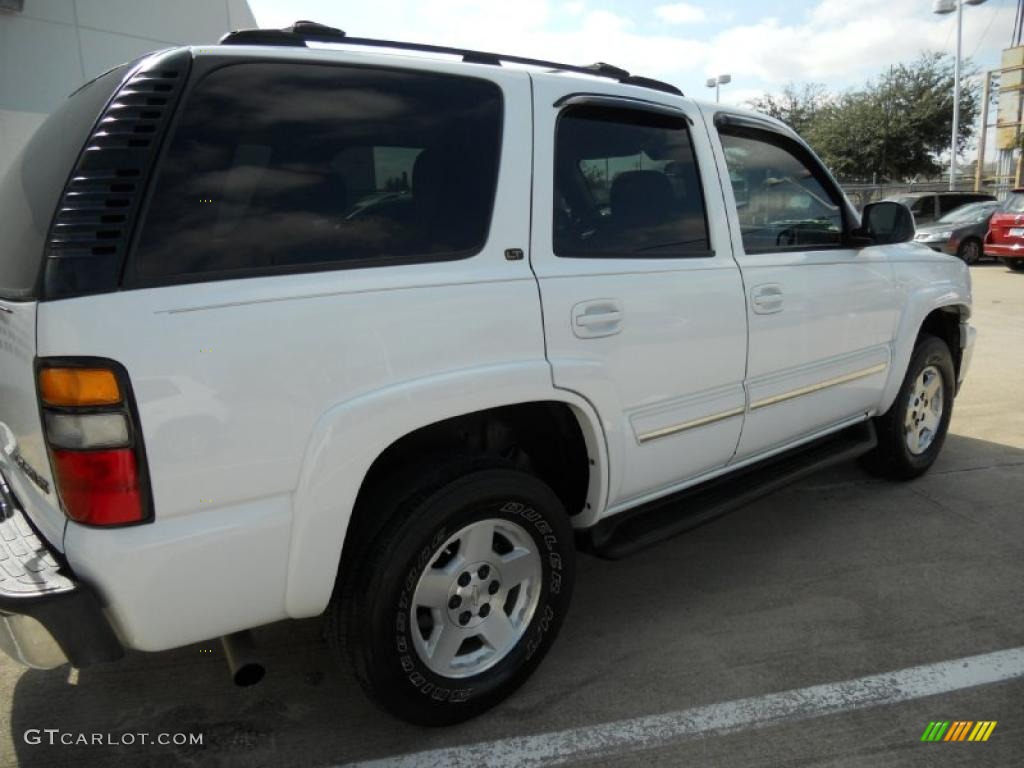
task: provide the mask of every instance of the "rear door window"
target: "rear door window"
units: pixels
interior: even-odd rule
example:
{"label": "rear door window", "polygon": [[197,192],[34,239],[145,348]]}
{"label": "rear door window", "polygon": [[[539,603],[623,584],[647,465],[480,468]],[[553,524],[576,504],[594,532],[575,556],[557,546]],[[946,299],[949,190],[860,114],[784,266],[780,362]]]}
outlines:
{"label": "rear door window", "polygon": [[562,257],[645,258],[711,256],[703,191],[686,118],[667,114],[591,105],[568,107],[560,116],[557,129],[554,189],[555,193],[553,245],[555,254]]}
{"label": "rear door window", "polygon": [[478,252],[486,244],[495,193],[501,136],[502,100],[499,86],[486,80],[400,70],[294,63],[248,63],[222,67],[205,76],[193,89],[158,176],[139,241],[126,277],[134,285],[458,258]]}

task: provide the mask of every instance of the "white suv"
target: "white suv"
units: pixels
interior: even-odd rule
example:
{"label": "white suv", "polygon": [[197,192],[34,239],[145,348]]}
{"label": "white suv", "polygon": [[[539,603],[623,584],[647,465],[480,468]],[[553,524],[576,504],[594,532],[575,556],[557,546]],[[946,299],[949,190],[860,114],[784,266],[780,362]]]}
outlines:
{"label": "white suv", "polygon": [[577,549],[618,558],[831,462],[859,457],[874,471],[905,479],[925,472],[939,453],[972,348],[970,280],[964,263],[913,243],[910,212],[893,202],[866,207],[863,223],[811,150],[787,127],[763,116],[690,100],[673,87],[606,65],[576,67],[485,53],[360,39],[308,22],[285,30],[233,32],[219,46],[172,49],[114,69],[80,89],[43,125],[0,186],[0,512],[0,639],[10,654],[31,665],[86,664],[223,637],[242,683],[259,676],[240,643],[249,627],[324,614],[328,640],[349,656],[364,688],[388,710],[415,723],[451,723],[478,713],[509,695],[539,664],[567,614]]}

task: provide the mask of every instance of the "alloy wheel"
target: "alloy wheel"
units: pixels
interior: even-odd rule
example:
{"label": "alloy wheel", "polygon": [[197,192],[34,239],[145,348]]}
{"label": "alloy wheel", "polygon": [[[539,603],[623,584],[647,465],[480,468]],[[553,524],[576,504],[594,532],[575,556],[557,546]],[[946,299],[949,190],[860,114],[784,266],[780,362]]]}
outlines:
{"label": "alloy wheel", "polygon": [[452,536],[433,553],[416,586],[410,608],[414,647],[422,662],[439,676],[461,678],[477,675],[501,661],[519,642],[533,618],[539,599],[543,574],[542,561],[534,540],[520,525],[505,519],[485,519],[468,525]]}
{"label": "alloy wheel", "polygon": [[944,383],[939,369],[933,365],[929,365],[919,374],[909,395],[904,424],[905,439],[908,450],[915,455],[919,455],[928,450],[937,435],[942,418],[945,401]]}

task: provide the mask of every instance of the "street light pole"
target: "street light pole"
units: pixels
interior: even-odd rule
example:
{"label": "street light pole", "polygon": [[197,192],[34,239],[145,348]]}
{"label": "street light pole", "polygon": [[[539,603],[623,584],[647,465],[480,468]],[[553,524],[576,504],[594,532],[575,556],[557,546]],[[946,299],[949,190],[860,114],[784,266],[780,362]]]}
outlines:
{"label": "street light pole", "polygon": [[949,190],[953,191],[955,187],[957,160],[960,100],[960,74],[962,43],[962,36],[963,0],[957,3],[956,55],[954,67],[954,94],[951,145],[950,170]]}
{"label": "street light pole", "polygon": [[720,86],[725,85],[731,82],[731,75],[727,74],[717,76],[717,78],[708,78],[706,81],[706,86],[710,88],[715,88],[715,102],[719,104],[720,98]]}
{"label": "street light pole", "polygon": [[950,152],[950,168],[949,187],[950,191],[954,190],[957,164],[957,149],[959,128],[960,106],[960,78],[962,47],[962,33],[963,5],[980,5],[987,0],[934,0],[933,13],[944,15],[956,11],[957,15],[956,28],[956,53],[954,67],[954,89],[953,112]]}

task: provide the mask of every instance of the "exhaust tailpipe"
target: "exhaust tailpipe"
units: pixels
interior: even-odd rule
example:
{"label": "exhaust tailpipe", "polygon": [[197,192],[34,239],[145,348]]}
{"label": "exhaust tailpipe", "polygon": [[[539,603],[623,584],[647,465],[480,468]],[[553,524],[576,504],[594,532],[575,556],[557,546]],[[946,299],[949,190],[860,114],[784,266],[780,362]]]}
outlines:
{"label": "exhaust tailpipe", "polygon": [[262,680],[265,674],[265,668],[257,655],[251,631],[246,630],[223,636],[221,640],[232,679],[237,686],[244,687],[254,685]]}

